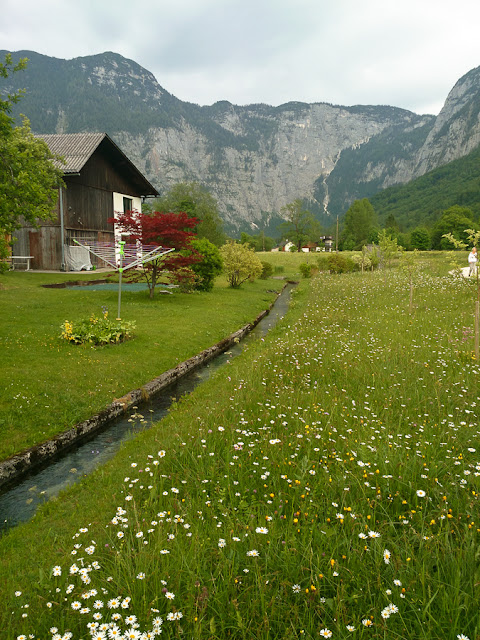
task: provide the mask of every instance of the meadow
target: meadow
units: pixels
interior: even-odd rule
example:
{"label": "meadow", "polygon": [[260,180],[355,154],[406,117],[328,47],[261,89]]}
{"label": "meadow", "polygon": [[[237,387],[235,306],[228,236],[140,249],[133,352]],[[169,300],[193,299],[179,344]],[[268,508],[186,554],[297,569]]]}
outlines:
{"label": "meadow", "polygon": [[1,595],[0,624],[6,638],[27,639],[177,638],[262,640],[309,638],[476,639],[480,637],[479,502],[480,448],[478,362],[472,357],[474,284],[449,273],[445,260],[436,255],[414,272],[414,309],[410,310],[410,275],[398,267],[386,273],[320,274],[295,288],[289,313],[265,339],[253,344],[230,364],[175,405],[168,417],[124,446],[115,459],[44,507],[31,521],[0,538]]}

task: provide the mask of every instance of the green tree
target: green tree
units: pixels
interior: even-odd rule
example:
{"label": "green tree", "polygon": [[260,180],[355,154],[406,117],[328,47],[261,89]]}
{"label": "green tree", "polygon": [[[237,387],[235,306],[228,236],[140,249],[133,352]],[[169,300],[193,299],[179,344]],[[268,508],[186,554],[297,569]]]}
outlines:
{"label": "green tree", "polygon": [[234,242],[230,242],[223,246],[220,250],[224,266],[224,271],[229,285],[233,288],[237,288],[244,282],[249,279],[260,277],[263,269],[261,261],[255,254],[254,249],[245,244],[238,244]]}
{"label": "green tree", "polygon": [[365,269],[369,269],[372,265],[369,254],[365,245],[362,248],[361,253],[352,255],[351,258],[360,268],[362,273],[364,273]]}
{"label": "green tree", "polygon": [[197,238],[191,241],[190,245],[197,253],[201,259],[199,262],[194,263],[191,267],[192,271],[202,279],[195,288],[205,291],[211,291],[213,287],[215,277],[221,274],[223,267],[223,263],[220,251],[217,247],[206,238]]}
{"label": "green tree", "polygon": [[410,244],[413,249],[422,250],[429,250],[431,246],[431,239],[429,230],[425,227],[418,227],[413,229],[410,235]]}
{"label": "green tree", "polygon": [[376,222],[376,213],[368,198],[354,201],[346,213],[344,221],[344,227],[341,238],[343,248],[347,250],[357,249],[361,249],[363,245],[368,243],[370,233],[374,230]]}
{"label": "green tree", "polygon": [[[379,239],[379,247],[384,270],[385,268],[390,268],[393,260],[399,253],[399,248],[397,244],[397,239],[392,237],[388,235],[385,229],[380,232]],[[386,277],[386,270],[385,272],[385,279]]]}
{"label": "green tree", "polygon": [[279,227],[283,237],[295,244],[297,251],[301,250],[303,244],[319,236],[321,231],[319,223],[315,219],[311,212],[303,208],[303,203],[301,199],[297,199],[281,208],[281,211],[286,219]]}
{"label": "green tree", "polygon": [[262,231],[257,235],[250,235],[245,232],[241,232],[240,243],[243,244],[248,244],[256,250],[254,251],[271,251],[275,243],[273,238],[265,235],[264,231]]}
{"label": "green tree", "polygon": [[464,243],[468,243],[468,237],[465,229],[474,227],[473,220],[473,212],[468,208],[455,205],[444,211],[441,217],[434,226],[432,232],[432,249],[453,249],[453,244],[449,238],[449,233],[454,238]]}
{"label": "green tree", "polygon": [[[11,115],[12,107],[22,96],[22,92],[6,95],[0,102],[0,255],[6,255],[7,237],[26,222],[34,226],[39,219],[55,218],[54,210],[58,194],[57,188],[62,184],[62,171],[54,166],[53,161],[60,161],[58,157],[51,154],[45,142],[35,138],[31,132],[28,120],[24,118],[21,126],[15,126],[15,121]],[[13,65],[11,54],[7,54],[4,63],[0,63],[0,79],[7,80],[10,74],[24,69],[27,63],[27,59],[22,59],[17,65]],[[0,89],[0,95],[4,94]]]}
{"label": "green tree", "polygon": [[196,229],[197,236],[206,238],[218,247],[225,243],[225,234],[223,230],[223,223],[219,214],[217,201],[209,191],[197,182],[185,182],[176,184],[163,196],[148,204],[146,208],[152,211],[169,212],[177,213],[184,212],[190,217],[195,217],[200,221]]}

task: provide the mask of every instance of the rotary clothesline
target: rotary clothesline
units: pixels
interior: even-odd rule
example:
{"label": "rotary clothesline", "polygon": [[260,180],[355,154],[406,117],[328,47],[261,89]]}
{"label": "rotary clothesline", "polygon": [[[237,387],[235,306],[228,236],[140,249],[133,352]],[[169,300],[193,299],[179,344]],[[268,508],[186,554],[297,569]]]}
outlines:
{"label": "rotary clothesline", "polygon": [[173,251],[173,248],[166,248],[156,245],[128,244],[121,240],[116,243],[95,241],[89,241],[88,244],[83,244],[74,239],[75,243],[84,248],[119,272],[118,309],[117,320],[120,320],[122,275],[123,271],[146,263],[163,256]]}
{"label": "rotary clothesline", "polygon": [[75,239],[74,241],[77,245],[81,246],[97,257],[117,270],[125,270],[150,261],[174,250],[156,245],[128,244],[122,240],[117,243],[94,241],[90,241],[84,244]]}

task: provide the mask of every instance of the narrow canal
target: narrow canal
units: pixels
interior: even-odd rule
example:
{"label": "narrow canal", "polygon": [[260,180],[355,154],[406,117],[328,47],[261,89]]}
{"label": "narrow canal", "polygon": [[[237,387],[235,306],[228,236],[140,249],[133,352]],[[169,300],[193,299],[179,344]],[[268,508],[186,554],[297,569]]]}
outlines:
{"label": "narrow canal", "polygon": [[252,340],[261,339],[275,326],[288,310],[292,285],[287,285],[277,299],[270,311],[243,340],[204,365],[192,371],[160,392],[148,402],[124,414],[112,422],[90,439],[49,460],[45,464],[24,476],[15,485],[8,487],[0,493],[0,533],[33,517],[39,505],[57,496],[59,492],[88,474],[114,456],[124,441],[134,437],[136,433],[144,430],[165,417],[174,401],[191,392],[202,382],[240,353]]}

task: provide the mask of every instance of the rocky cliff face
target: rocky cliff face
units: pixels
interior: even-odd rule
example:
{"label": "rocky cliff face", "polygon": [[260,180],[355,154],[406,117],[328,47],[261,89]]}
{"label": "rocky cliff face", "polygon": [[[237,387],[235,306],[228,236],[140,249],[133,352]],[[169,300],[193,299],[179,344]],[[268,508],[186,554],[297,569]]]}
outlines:
{"label": "rocky cliff face", "polygon": [[343,150],[358,147],[394,124],[407,127],[418,121],[420,117],[405,111],[392,109],[383,114],[380,109],[351,109],[324,104],[288,104],[275,109],[261,105],[238,107],[225,102],[211,117],[221,127],[233,135],[233,139],[221,144],[212,145],[212,139],[184,120],[173,127],[151,129],[144,135],[132,136],[125,132],[116,133],[116,139],[122,147],[134,151],[134,156],[148,177],[162,189],[178,181],[197,180],[207,186],[218,199],[222,215],[228,226],[234,229],[260,226],[271,215],[296,198],[306,198],[314,202],[319,213],[328,212],[329,194],[327,189],[317,198],[315,191],[316,180],[325,181],[336,165]]}
{"label": "rocky cliff face", "polygon": [[343,107],[320,103],[289,103],[276,108],[266,105],[236,106],[224,101],[205,107],[182,102],[164,90],[150,72],[117,54],[108,53],[66,61],[42,56],[33,52],[17,52],[13,58],[28,57],[30,61],[26,72],[9,77],[6,92],[25,86],[27,92],[17,109],[28,116],[35,133],[106,131],[161,192],[179,181],[197,181],[208,187],[218,200],[219,208],[229,230],[264,228],[270,217],[278,213],[283,206],[297,198],[305,198],[320,219],[343,213],[354,198],[367,197],[390,185],[405,182],[467,153],[480,144],[480,68],[475,69],[459,80],[450,93],[439,117],[421,116],[394,107],[372,106]]}
{"label": "rocky cliff face", "polygon": [[326,182],[336,198],[330,209],[337,213],[345,210],[355,198],[368,197],[381,190],[396,184],[403,184],[455,159],[465,156],[480,145],[480,67],[472,70],[459,80],[449,94],[438,117],[425,116],[403,129],[395,126],[387,128],[358,148],[345,151]]}
{"label": "rocky cliff face", "polygon": [[418,153],[415,171],[419,176],[441,165],[468,154],[480,144],[480,67],[469,72],[458,81],[450,92],[441,111],[436,120],[424,144]]}

